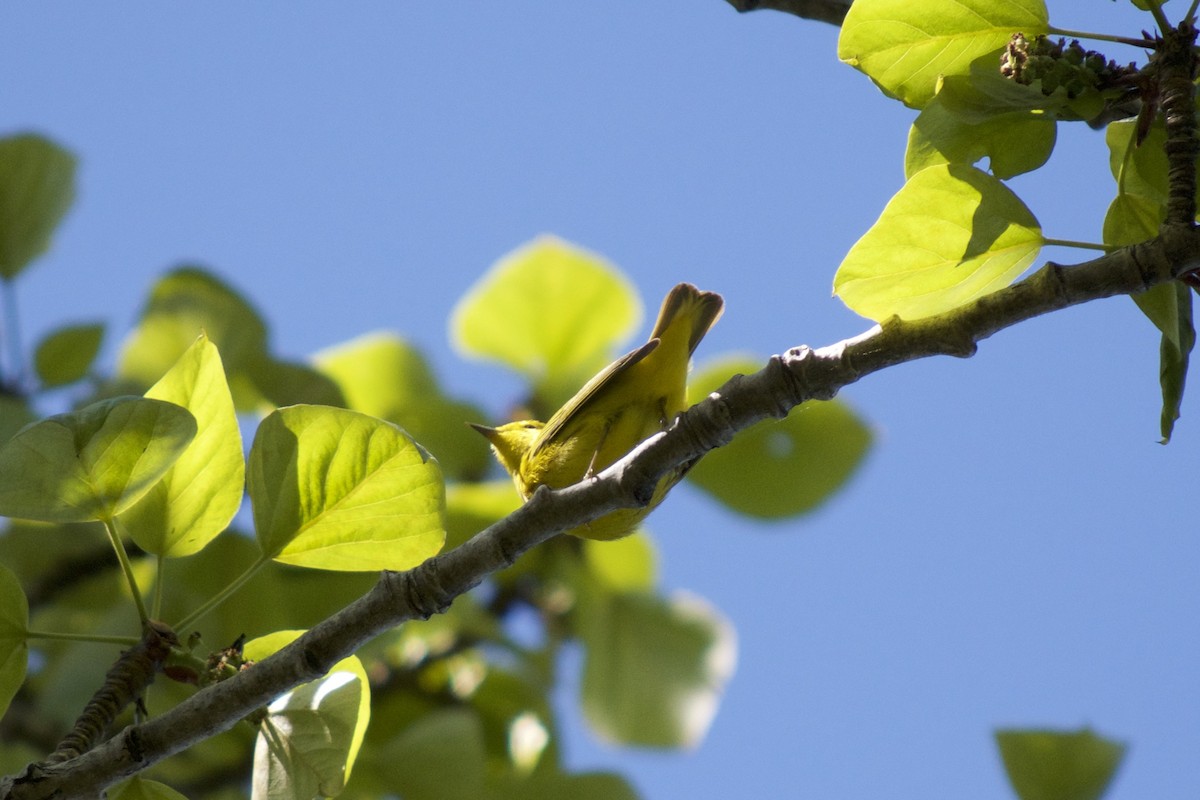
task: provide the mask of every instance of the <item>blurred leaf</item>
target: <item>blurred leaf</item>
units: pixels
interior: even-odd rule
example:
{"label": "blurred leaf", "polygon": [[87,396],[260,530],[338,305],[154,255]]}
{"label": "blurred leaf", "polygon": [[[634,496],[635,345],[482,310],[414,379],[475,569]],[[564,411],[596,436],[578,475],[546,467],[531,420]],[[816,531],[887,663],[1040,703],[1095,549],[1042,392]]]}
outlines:
{"label": "blurred leaf", "polygon": [[1002,4],[987,0],[926,0],[917,4],[906,0],[855,0],[843,22],[838,44],[838,58],[867,74],[885,94],[898,99],[915,108],[921,108],[934,95],[938,76],[966,74],[972,61],[981,56],[1000,51],[1014,33],[1019,31],[1030,37],[1048,31],[1048,16],[1044,3],[1039,0],[1014,0]]}
{"label": "blurred leaf", "polygon": [[66,522],[110,519],[136,502],[162,477],[196,435],[196,421],[186,409],[164,401],[133,397],[117,397],[95,403],[75,412],[54,416],[25,428],[0,448],[0,514],[43,521]]}
{"label": "blurred leaf", "polygon": [[521,500],[511,480],[507,479],[480,483],[455,483],[447,486],[447,549],[456,547],[485,528],[505,517],[521,505]]}
{"label": "blurred leaf", "polygon": [[228,526],[240,506],[244,489],[245,466],[238,423],[219,354],[215,346],[203,334],[167,374],[146,393],[146,397],[168,401],[187,409],[195,417],[198,428],[196,437],[165,475],[140,501],[122,514],[122,522],[137,544],[151,554],[174,557],[190,555],[201,549]]}
{"label": "blurred leaf", "polygon": [[210,273],[198,267],[179,267],[164,276],[155,284],[136,328],[126,340],[118,362],[117,376],[146,388],[159,380],[203,332],[220,350],[231,385],[238,384],[233,394],[239,409],[254,410],[254,398],[243,395],[253,384],[243,372],[262,362],[267,355],[266,327],[256,310],[235,291]]}
{"label": "blurred leaf", "polygon": [[1196,338],[1193,322],[1191,289],[1181,282],[1174,281],[1131,296],[1139,307],[1161,332],[1160,349],[1160,383],[1163,401],[1160,422],[1162,444],[1170,440],[1175,420],[1179,419],[1190,355]]}
{"label": "blurred leaf", "polygon": [[27,633],[28,629],[28,607],[24,593],[15,574],[0,563],[0,717],[6,711],[12,699],[24,680],[28,659]]}
{"label": "blurred leaf", "polygon": [[0,444],[6,442],[22,428],[28,424],[34,422],[36,418],[30,409],[28,403],[21,397],[0,393]]}
{"label": "blurred leaf", "polygon": [[592,727],[602,738],[623,744],[671,748],[695,746],[700,742],[715,715],[720,696],[734,669],[736,647],[733,629],[711,606],[696,597],[680,595],[670,599],[639,593],[617,594],[592,593],[581,606],[580,637],[586,651],[581,687],[583,712]]}
{"label": "blurred leaf", "polygon": [[927,167],[945,163],[973,165],[985,158],[989,158],[989,170],[994,176],[1004,179],[1036,169],[1047,161],[1053,149],[1056,137],[1056,124],[1054,120],[1027,112],[993,116],[976,124],[971,124],[947,110],[939,94],[926,105],[910,128],[905,159],[905,177],[909,178]]}
{"label": "blurred leaf", "polygon": [[613,358],[616,344],[628,339],[640,321],[641,310],[637,295],[623,275],[599,256],[552,236],[542,236],[504,257],[461,298],[451,317],[451,339],[459,352],[477,358],[495,360],[526,376],[534,387],[536,396],[548,409],[556,408]]}
{"label": "blurred leaf", "polygon": [[[788,517],[810,511],[832,496],[856,472],[872,442],[870,429],[845,402],[835,401],[807,401],[782,420],[765,420],[740,433],[730,444],[706,454],[688,473],[689,480],[730,508],[748,516],[769,519]],[[690,379],[688,390],[692,403],[716,390],[734,374],[748,374],[758,370],[761,362],[751,357],[730,356],[704,366]]]}
{"label": "blurred leaf", "polygon": [[273,407],[300,404],[326,405],[346,407],[346,399],[336,383],[326,375],[305,364],[280,361],[264,354],[248,365],[247,374],[256,391]]}
{"label": "blurred leaf", "polygon": [[1010,782],[1021,800],[1097,800],[1104,794],[1124,755],[1125,746],[1118,742],[1100,737],[1087,729],[1073,732],[1064,732],[1041,730],[997,730],[995,735]]}
{"label": "blurred leaf", "polygon": [[187,800],[186,797],[165,784],[136,776],[119,784],[108,791],[107,796],[110,800]]}
{"label": "blurred leaf", "polygon": [[61,327],[44,337],[35,349],[34,364],[37,374],[44,387],[56,387],[72,383],[85,377],[99,350],[104,331],[104,323],[93,323]]}
{"label": "blurred leaf", "polygon": [[[268,707],[268,716],[261,724],[255,747],[252,797],[258,800],[282,798],[308,800],[316,795],[332,797],[340,793],[349,778],[366,730],[370,714],[369,682],[360,660],[352,655],[340,661],[321,679],[303,684],[278,697]],[[260,661],[298,638],[302,631],[280,631],[246,643],[244,651],[247,658]]]}
{"label": "blurred leaf", "polygon": [[622,776],[611,773],[596,773],[568,774],[555,771],[537,774],[526,780],[512,782],[502,786],[490,796],[488,800],[526,800],[530,798],[547,798],[577,800],[638,800],[639,795]]}
{"label": "blurred leaf", "polygon": [[0,278],[13,279],[32,261],[48,249],[53,233],[74,200],[75,158],[71,153],[46,138],[33,134],[21,134],[0,139]]}
{"label": "blurred leaf", "polygon": [[426,361],[413,346],[391,333],[370,334],[318,353],[315,358],[318,368],[333,379],[341,389],[350,408],[397,424],[434,455],[450,479],[468,479],[482,476],[490,463],[488,447],[485,440],[464,423],[485,419],[485,413],[475,406],[449,398],[443,393]]}
{"label": "blurred leaf", "polygon": [[603,585],[616,592],[651,591],[657,583],[657,553],[652,540],[643,532],[639,531],[622,539],[610,541],[582,540],[584,559],[590,571]]}
{"label": "blurred leaf", "polygon": [[878,322],[895,314],[909,320],[944,313],[1009,285],[1031,264],[1044,242],[1037,221],[1022,202],[997,179],[969,166],[947,165],[930,167],[912,177],[888,203],[878,221],[855,244],[840,265],[834,280],[835,293],[854,311]]}
{"label": "blurred leaf", "polygon": [[356,571],[405,570],[436,554],[444,543],[444,488],[438,465],[398,427],[357,412],[329,407],[300,405],[276,410],[260,424],[249,456],[248,489],[252,501],[257,538],[265,555],[285,563],[322,569]]}
{"label": "blurred leaf", "polygon": [[388,793],[410,800],[479,800],[484,797],[485,753],[481,724],[473,712],[463,709],[438,709],[421,716],[404,731],[382,745],[376,755],[376,766],[383,771]]}

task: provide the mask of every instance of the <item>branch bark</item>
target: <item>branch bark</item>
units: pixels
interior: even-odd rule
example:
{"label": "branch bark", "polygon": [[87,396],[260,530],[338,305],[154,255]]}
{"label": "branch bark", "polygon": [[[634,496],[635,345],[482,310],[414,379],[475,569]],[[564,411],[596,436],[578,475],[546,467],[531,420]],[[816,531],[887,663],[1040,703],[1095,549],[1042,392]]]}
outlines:
{"label": "branch bark", "polygon": [[1049,263],[1027,279],[945,315],[915,321],[889,320],[851,339],[817,349],[801,345],[773,358],[756,374],[736,377],[684,414],[667,432],[654,436],[592,480],[557,491],[541,488],[523,507],[459,547],[434,557],[406,573],[384,573],[372,590],[271,657],[217,685],[206,688],[163,715],[126,729],[88,752],[62,763],[30,765],[22,774],[0,779],[0,800],[97,797],[108,786],[198,742],[226,730],[288,689],[319,677],[374,636],[413,618],[428,618],[539,543],[615,509],[645,504],[661,474],[729,441],[742,430],[765,418],[779,418],[807,399],[830,399],[843,387],[877,371],[935,354],[969,358],[982,340],[999,331],[1039,315],[1097,299],[1141,291],[1200,268],[1200,231],[1189,225],[1167,225],[1156,239],[1070,267]]}

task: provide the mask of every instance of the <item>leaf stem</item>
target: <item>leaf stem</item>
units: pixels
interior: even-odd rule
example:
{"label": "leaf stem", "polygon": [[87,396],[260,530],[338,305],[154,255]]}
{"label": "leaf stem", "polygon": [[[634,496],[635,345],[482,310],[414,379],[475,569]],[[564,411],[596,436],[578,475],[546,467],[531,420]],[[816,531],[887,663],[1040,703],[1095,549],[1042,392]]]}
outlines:
{"label": "leaf stem", "polygon": [[1066,29],[1050,26],[1047,30],[1048,35],[1054,35],[1078,39],[1087,39],[1097,41],[1104,41],[1128,45],[1141,48],[1153,48],[1157,45],[1153,40],[1144,38],[1136,39],[1122,36]]}
{"label": "leaf stem", "polygon": [[221,604],[253,577],[269,560],[267,556],[261,555],[243,573],[232,581],[223,589],[203,604],[172,626],[175,631],[182,631],[191,626],[198,620]]}
{"label": "leaf stem", "polygon": [[61,632],[28,630],[25,633],[27,639],[34,639],[113,644],[132,646],[137,644],[141,641],[139,637]]}
{"label": "leaf stem", "polygon": [[1200,0],[1193,0],[1193,1],[1189,8],[1187,13],[1184,17],[1184,21],[1190,23],[1194,22],[1197,9],[1200,4]]}
{"label": "leaf stem", "polygon": [[129,557],[117,530],[115,520],[111,517],[103,520],[110,542],[114,548],[123,573],[128,584],[139,614],[139,619],[143,627],[148,623],[149,616],[135,577]]}
{"label": "leaf stem", "polygon": [[1068,247],[1098,251],[1108,253],[1120,248],[1097,243],[1061,239],[1047,238],[1043,238],[1043,244],[1049,246],[1055,246]]}
{"label": "leaf stem", "polygon": [[159,619],[162,607],[163,587],[164,582],[163,576],[165,565],[165,560],[163,554],[158,554],[156,560],[154,595],[152,603],[153,619]]}

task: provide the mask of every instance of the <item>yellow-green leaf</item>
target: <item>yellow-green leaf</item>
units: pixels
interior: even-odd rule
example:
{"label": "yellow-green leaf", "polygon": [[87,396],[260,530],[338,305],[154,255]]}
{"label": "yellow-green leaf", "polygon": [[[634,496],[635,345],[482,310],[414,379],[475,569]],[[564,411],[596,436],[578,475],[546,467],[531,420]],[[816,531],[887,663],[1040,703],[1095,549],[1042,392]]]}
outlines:
{"label": "yellow-green leaf", "polygon": [[244,373],[267,356],[267,336],[265,324],[255,309],[234,290],[209,272],[199,267],[187,266],[172,270],[156,283],[142,312],[138,325],[125,342],[118,362],[117,377],[134,383],[140,387],[147,387],[159,380],[203,332],[219,349],[232,386],[236,383],[241,390],[233,393],[239,409],[253,409],[259,397],[249,376]]}
{"label": "yellow-green leaf", "polygon": [[555,237],[544,236],[502,258],[460,301],[452,313],[450,329],[453,345],[465,355],[499,361],[529,378],[540,401],[555,408],[613,358],[616,344],[627,339],[640,322],[641,310],[637,294],[623,275],[601,257]]}
{"label": "yellow-green leaf", "polygon": [[1009,285],[1032,263],[1044,242],[1038,222],[1021,201],[997,179],[969,166],[943,165],[928,168],[911,177],[887,205],[879,219],[851,249],[839,267],[834,282],[835,293],[855,312],[878,321],[893,315],[913,319],[944,313]]}
{"label": "yellow-green leaf", "polygon": [[447,549],[458,546],[480,531],[515,511],[522,503],[510,479],[492,481],[450,484],[447,488]]}
{"label": "yellow-green leaf", "polygon": [[54,522],[75,522],[110,519],[136,502],[161,478],[194,438],[197,429],[194,417],[185,409],[168,402],[137,397],[117,397],[95,403],[75,412],[54,416],[23,428],[0,449],[0,515]]}
{"label": "yellow-green leaf", "polygon": [[0,717],[3,715],[16,692],[24,681],[28,659],[27,631],[28,621],[28,604],[16,575],[4,566],[0,564]]}
{"label": "yellow-green leaf", "polygon": [[1013,33],[1021,32],[1030,37],[1048,30],[1048,16],[1043,0],[1010,0],[1000,3],[989,0],[855,0],[842,23],[837,57],[867,74],[886,94],[919,109],[934,95],[939,76],[969,74],[971,62],[994,51],[998,55]]}
{"label": "yellow-green leaf", "polygon": [[314,359],[319,370],[332,377],[344,395],[349,408],[398,424],[435,456],[449,478],[466,479],[477,478],[484,473],[491,460],[486,441],[465,425],[467,421],[485,419],[485,414],[475,406],[447,397],[441,390],[432,371],[418,350],[400,337],[385,332],[364,336],[317,354]]}
{"label": "yellow-green leaf", "polygon": [[10,279],[18,275],[32,261],[48,249],[54,231],[73,201],[76,160],[71,153],[44,137],[33,134],[21,134],[0,139],[0,277]]}
{"label": "yellow-green leaf", "polygon": [[581,687],[583,712],[594,730],[604,738],[618,743],[658,747],[690,747],[699,743],[714,717],[724,686],[732,675],[737,655],[733,628],[717,611],[697,597],[680,595],[670,599],[639,593],[592,595],[580,610],[583,617],[579,632],[586,651]]}
{"label": "yellow-green leaf", "polygon": [[34,360],[35,370],[44,387],[55,387],[72,383],[85,377],[99,350],[104,330],[102,322],[67,326],[55,330],[42,339],[35,349]]}
{"label": "yellow-green leaf", "polygon": [[[687,479],[730,508],[749,516],[768,519],[789,517],[811,511],[834,494],[856,471],[871,446],[872,436],[869,428],[846,403],[835,401],[810,401],[793,410],[784,420],[765,420],[740,433],[730,444],[706,454],[688,473]],[[748,374],[759,369],[759,361],[749,357],[731,356],[703,366],[689,381],[689,395],[694,403],[717,389],[734,374]]]}
{"label": "yellow-green leaf", "polygon": [[[370,711],[369,683],[361,661],[352,655],[338,662],[323,678],[299,686],[275,699],[269,706],[266,719],[261,723],[255,747],[252,797],[256,800],[290,800],[294,798],[333,797],[341,792],[349,778],[369,721]],[[303,631],[280,631],[245,643],[244,652],[248,659],[261,660],[295,640]]]}
{"label": "yellow-green leaf", "polygon": [[198,427],[196,437],[158,483],[137,503],[122,514],[122,522],[139,546],[151,554],[174,557],[190,555],[198,551],[228,526],[239,508],[244,490],[245,468],[240,431],[220,356],[214,344],[202,335],[183,355],[172,369],[146,393],[146,397],[168,401],[187,409],[195,417]]}
{"label": "yellow-green leaf", "polygon": [[590,572],[606,587],[613,591],[623,592],[652,590],[657,582],[657,554],[653,541],[641,531],[632,535],[612,541],[583,540],[582,544],[585,560]]}
{"label": "yellow-green leaf", "polygon": [[1087,728],[1077,731],[1019,730],[998,730],[995,735],[1009,779],[1020,800],[1098,800],[1105,792],[1124,756],[1125,744],[1098,736]]}
{"label": "yellow-green leaf", "polygon": [[1036,169],[1046,162],[1050,155],[1056,139],[1056,124],[1053,119],[1027,112],[1010,113],[991,117],[973,124],[950,112],[942,102],[940,92],[922,110],[910,129],[905,159],[905,177],[910,177],[928,167],[946,163],[973,165],[985,158],[989,158],[989,172],[999,178],[1007,178]]}
{"label": "yellow-green leaf", "polygon": [[438,464],[402,430],[393,424],[346,409],[300,405],[277,410],[261,422],[250,453],[248,486],[259,544],[265,555],[285,563],[315,568],[352,571],[405,570],[435,554],[444,544],[444,487]]}

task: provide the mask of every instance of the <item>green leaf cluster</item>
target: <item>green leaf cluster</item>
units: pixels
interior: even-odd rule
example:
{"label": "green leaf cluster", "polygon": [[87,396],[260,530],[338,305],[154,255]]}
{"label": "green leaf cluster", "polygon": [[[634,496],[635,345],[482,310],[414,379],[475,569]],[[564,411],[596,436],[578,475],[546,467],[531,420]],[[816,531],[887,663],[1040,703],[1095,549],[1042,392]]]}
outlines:
{"label": "green leaf cluster", "polygon": [[[981,0],[856,0],[846,17],[839,40],[839,58],[865,73],[886,95],[920,110],[909,131],[905,163],[906,183],[889,202],[876,222],[848,252],[834,276],[834,292],[854,311],[873,320],[916,319],[949,313],[1012,283],[1034,262],[1044,244],[1057,244],[1111,250],[1154,238],[1166,215],[1168,184],[1164,126],[1149,90],[1157,91],[1153,59],[1144,68],[1123,67],[1074,41],[1054,43],[1044,35],[1055,33],[1042,0],[995,4]],[[1068,242],[1045,237],[1036,217],[1002,181],[1041,167],[1053,152],[1058,121],[1082,121],[1105,128],[1117,193],[1105,219],[1102,243]],[[1189,356],[1195,342],[1191,293],[1183,283],[1157,287],[1133,299],[1161,333],[1159,370],[1162,399],[1160,430],[1165,443],[1180,412]],[[1166,23],[1157,4],[1143,4],[1159,27]],[[1095,33],[1100,41],[1140,43]]]}
{"label": "green leaf cluster", "polygon": [[[114,646],[135,643],[139,629],[166,620],[184,642],[171,652],[144,706],[151,715],[166,710],[195,690],[271,654],[367,590],[380,570],[407,570],[448,546],[456,546],[515,509],[521,500],[509,480],[499,480],[485,441],[463,423],[487,417],[479,405],[445,392],[420,350],[396,333],[378,332],[327,348],[304,362],[276,356],[262,315],[237,290],[206,268],[187,264],[157,280],[109,375],[96,365],[106,327],[94,322],[64,324],[35,344],[25,376],[0,376],[15,391],[0,398],[0,514],[9,519],[0,546],[0,709],[21,690],[36,704],[39,724],[65,730],[99,685]],[[557,711],[551,699],[563,647],[583,649],[579,704],[596,734],[625,745],[661,748],[695,747],[708,729],[736,660],[732,626],[702,598],[661,592],[654,541],[643,531],[615,543],[554,539],[454,603],[446,614],[387,633],[313,683],[293,689],[239,727],[112,789],[114,797],[176,797],[253,761],[252,797],[404,795],[411,798],[636,797],[634,790],[616,774],[568,772],[559,751]],[[642,304],[629,279],[600,257],[559,239],[543,236],[505,257],[466,294],[451,316],[451,337],[468,355],[499,360],[526,380],[529,392],[512,403],[546,415],[607,363],[641,320]],[[777,519],[808,512],[845,483],[869,446],[865,425],[843,404],[816,404],[696,467],[696,484],[729,509]],[[71,196],[71,156],[48,141],[18,137],[15,173],[0,206],[0,250],[12,253],[10,278],[45,248]],[[734,371],[755,369],[752,358],[720,361],[696,374],[699,391],[712,392]],[[520,645],[512,630],[523,609],[542,619],[542,641]],[[40,406],[65,400],[71,409],[42,418]],[[105,726],[117,730],[132,712],[117,710]]]}

